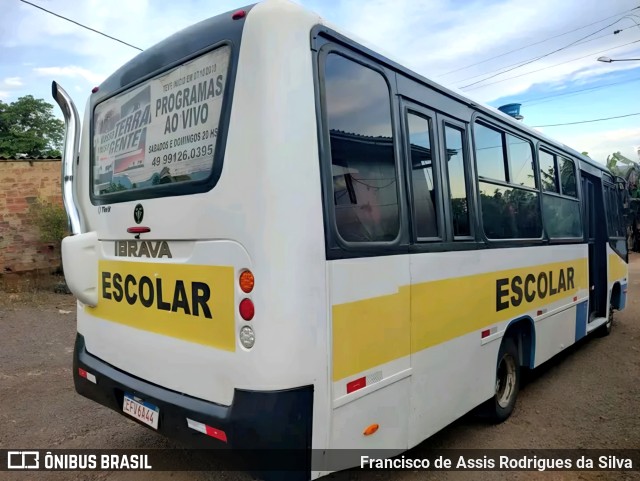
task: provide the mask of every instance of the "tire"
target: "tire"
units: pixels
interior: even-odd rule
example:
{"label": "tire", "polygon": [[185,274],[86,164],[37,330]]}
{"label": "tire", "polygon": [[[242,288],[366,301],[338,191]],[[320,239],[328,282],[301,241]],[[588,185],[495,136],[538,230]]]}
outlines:
{"label": "tire", "polygon": [[612,305],[610,304],[609,312],[608,315],[607,322],[601,326],[597,330],[596,328],[595,334],[599,337],[606,337],[611,333],[613,325],[614,315],[614,310]]}
{"label": "tire", "polygon": [[516,401],[520,386],[521,376],[521,371],[519,363],[519,353],[514,339],[510,337],[503,339],[499,352],[496,367],[496,374],[495,393],[493,397],[486,402],[483,411],[484,416],[494,423],[500,423],[508,419],[515,409]]}

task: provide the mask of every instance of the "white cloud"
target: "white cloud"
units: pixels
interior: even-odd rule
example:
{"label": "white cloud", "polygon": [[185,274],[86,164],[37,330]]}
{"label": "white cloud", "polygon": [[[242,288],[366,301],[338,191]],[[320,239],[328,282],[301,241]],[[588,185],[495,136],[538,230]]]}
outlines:
{"label": "white cloud", "polygon": [[10,97],[10,96],[9,92],[5,91],[0,91],[0,99],[6,99]]}
{"label": "white cloud", "polygon": [[566,145],[580,146],[580,151],[587,151],[592,159],[604,163],[608,155],[618,151],[623,155],[632,160],[640,160],[636,152],[636,148],[640,145],[640,127],[625,128],[599,131],[596,135],[589,133],[573,135],[569,135],[561,139]]}
{"label": "white cloud", "polygon": [[2,84],[8,87],[19,87],[23,86],[22,78],[18,77],[8,77],[3,80]]}
{"label": "white cloud", "polygon": [[[632,68],[632,65],[613,64],[609,66],[595,61],[599,55],[622,56],[639,45],[619,46],[637,39],[638,28],[623,20],[607,28],[617,18],[611,18],[588,28],[571,32],[572,30],[635,7],[634,0],[609,0],[604,4],[598,0],[577,1],[537,0],[533,2],[518,0],[487,1],[483,0],[468,0],[461,2],[446,0],[432,0],[425,2],[410,0],[373,0],[366,2],[342,0],[337,11],[330,11],[328,2],[324,16],[389,52],[402,64],[451,88],[467,85],[513,64],[538,57],[577,41],[581,43],[486,81],[487,87],[474,86],[464,90],[465,95],[484,102],[524,92],[536,85],[550,86],[568,81],[583,80],[608,73],[613,69]],[[569,34],[484,62],[484,60],[563,33]],[[613,29],[630,27],[614,36]],[[600,33],[584,38],[602,28]],[[482,62],[469,68],[460,68]],[[499,80],[517,77],[503,82]],[[460,69],[456,73],[445,74]]]}
{"label": "white cloud", "polygon": [[32,70],[38,75],[54,77],[82,78],[93,84],[100,84],[107,76],[99,74],[78,66],[55,66],[53,67],[37,67]]}

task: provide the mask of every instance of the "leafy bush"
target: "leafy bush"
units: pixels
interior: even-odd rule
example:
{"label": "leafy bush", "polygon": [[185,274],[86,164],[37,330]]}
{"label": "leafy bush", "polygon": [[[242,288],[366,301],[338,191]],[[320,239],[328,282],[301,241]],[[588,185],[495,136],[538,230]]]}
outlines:
{"label": "leafy bush", "polygon": [[39,198],[30,207],[30,214],[40,233],[40,239],[42,242],[55,243],[60,243],[67,234],[67,218],[63,207],[59,205],[51,203]]}

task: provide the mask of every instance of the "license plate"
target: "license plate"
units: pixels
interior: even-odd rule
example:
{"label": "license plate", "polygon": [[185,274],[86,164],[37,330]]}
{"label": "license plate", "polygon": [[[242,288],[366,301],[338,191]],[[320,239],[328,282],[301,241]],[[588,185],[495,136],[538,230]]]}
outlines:
{"label": "license plate", "polygon": [[142,399],[136,398],[130,394],[124,394],[123,411],[142,422],[158,430],[159,408],[152,404],[144,401]]}

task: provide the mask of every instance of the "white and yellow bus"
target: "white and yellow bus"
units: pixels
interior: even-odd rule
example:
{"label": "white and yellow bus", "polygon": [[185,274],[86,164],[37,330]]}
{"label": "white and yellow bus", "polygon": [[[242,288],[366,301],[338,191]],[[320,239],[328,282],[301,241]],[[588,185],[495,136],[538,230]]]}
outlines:
{"label": "white and yellow bus", "polygon": [[591,332],[610,332],[613,309],[624,309],[628,274],[621,185],[599,164],[494,109],[477,104],[399,65],[295,4],[280,0],[269,0],[198,23],[139,54],[91,92],[82,128],[70,97],[54,82],[53,93],[68,120],[64,162],[64,197],[73,235],[63,240],[64,273],[78,303],[73,374],[78,393],[133,418],[170,437],[234,449],[301,449],[310,454],[302,479],[321,477],[333,468],[322,469],[322,453],[335,449],[407,451],[479,405],[496,421],[506,420],[514,409],[522,369],[535,368]]}

